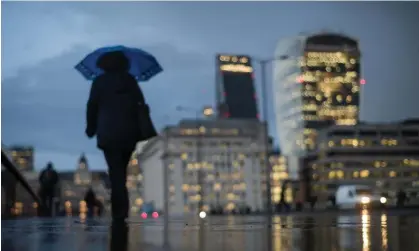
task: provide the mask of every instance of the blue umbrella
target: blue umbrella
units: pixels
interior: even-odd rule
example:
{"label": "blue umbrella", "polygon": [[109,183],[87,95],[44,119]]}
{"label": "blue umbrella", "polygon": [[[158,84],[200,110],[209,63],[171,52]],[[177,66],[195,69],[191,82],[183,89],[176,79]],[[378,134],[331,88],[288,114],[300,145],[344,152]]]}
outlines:
{"label": "blue umbrella", "polygon": [[87,55],[82,61],[75,66],[75,69],[79,71],[87,80],[94,80],[98,76],[104,73],[102,69],[97,66],[97,62],[100,57],[107,53],[112,52],[120,51],[126,56],[130,63],[129,73],[133,75],[138,81],[147,81],[159,73],[163,71],[163,69],[155,58],[155,57],[141,49],[122,46],[112,46],[100,48]]}

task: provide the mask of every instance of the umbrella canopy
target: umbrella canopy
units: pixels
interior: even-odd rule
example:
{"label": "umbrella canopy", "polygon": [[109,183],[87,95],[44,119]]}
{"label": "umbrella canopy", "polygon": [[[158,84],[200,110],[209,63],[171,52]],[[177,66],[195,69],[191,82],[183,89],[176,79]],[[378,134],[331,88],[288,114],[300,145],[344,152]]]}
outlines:
{"label": "umbrella canopy", "polygon": [[[114,68],[117,67],[121,70],[126,70],[131,74],[139,81],[147,81],[164,70],[162,68],[154,56],[147,52],[138,48],[133,48],[122,46],[112,46],[110,47],[106,47],[100,48],[87,55],[82,61],[75,66],[75,69],[79,71],[87,80],[93,80],[98,76],[104,73],[110,67]],[[124,62],[123,58],[127,59],[127,62]]]}

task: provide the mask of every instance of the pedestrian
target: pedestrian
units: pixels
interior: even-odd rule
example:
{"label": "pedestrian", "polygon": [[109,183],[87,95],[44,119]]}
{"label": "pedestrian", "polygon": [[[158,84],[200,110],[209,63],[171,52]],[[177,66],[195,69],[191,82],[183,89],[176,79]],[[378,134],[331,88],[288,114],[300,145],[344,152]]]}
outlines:
{"label": "pedestrian", "polygon": [[114,221],[123,221],[128,217],[129,207],[129,200],[126,185],[127,168],[129,161],[137,143],[141,138],[141,133],[139,129],[141,125],[138,113],[139,105],[145,105],[145,99],[136,79],[128,72],[130,65],[129,61],[122,52],[116,51],[104,54],[98,59],[97,65],[105,72],[94,80],[91,86],[90,95],[87,104],[87,112],[86,116],[87,120],[86,135],[90,138],[96,135],[98,148],[102,150],[108,166],[108,171],[111,184],[111,199],[112,217]]}
{"label": "pedestrian", "polygon": [[310,207],[311,211],[314,211],[316,203],[317,203],[318,197],[316,196],[311,196],[310,201]]}
{"label": "pedestrian", "polygon": [[40,174],[39,178],[40,188],[39,193],[43,208],[42,213],[48,216],[51,216],[52,214],[53,199],[55,195],[56,186],[57,186],[59,180],[58,175],[54,168],[52,163],[48,162],[46,167]]}
{"label": "pedestrian", "polygon": [[406,192],[401,189],[400,189],[397,194],[396,206],[399,208],[403,208],[404,207],[406,202],[408,198]]}
{"label": "pedestrian", "polygon": [[88,211],[88,217],[92,217],[94,216],[94,212],[97,202],[96,204],[97,199],[95,194],[92,188],[93,187],[89,187],[85,195],[84,200],[86,203],[86,204]]}

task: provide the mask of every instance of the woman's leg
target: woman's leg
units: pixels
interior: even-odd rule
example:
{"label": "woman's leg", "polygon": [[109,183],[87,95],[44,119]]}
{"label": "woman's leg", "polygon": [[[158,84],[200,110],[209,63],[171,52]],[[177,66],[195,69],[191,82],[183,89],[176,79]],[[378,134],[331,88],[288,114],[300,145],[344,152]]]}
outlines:
{"label": "woman's leg", "polygon": [[115,149],[109,150],[105,149],[104,152],[105,158],[108,165],[108,171],[111,184],[111,196],[112,218],[115,220],[123,220],[128,217],[129,207],[129,199],[128,192],[126,186],[127,172],[127,168],[130,158],[132,154],[132,151],[123,151]]}

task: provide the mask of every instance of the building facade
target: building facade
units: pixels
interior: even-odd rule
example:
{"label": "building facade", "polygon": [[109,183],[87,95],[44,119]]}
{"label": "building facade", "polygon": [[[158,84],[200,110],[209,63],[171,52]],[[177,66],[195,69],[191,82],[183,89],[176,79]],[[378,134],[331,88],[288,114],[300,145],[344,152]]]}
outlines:
{"label": "building facade", "polygon": [[204,209],[208,211],[217,208],[221,208],[226,212],[248,208],[254,211],[262,211],[266,209],[266,191],[265,172],[266,166],[264,162],[266,149],[264,142],[265,128],[259,121],[246,120],[222,119],[220,120],[182,120],[179,125],[166,128],[162,136],[152,139],[144,147],[139,157],[140,164],[143,168],[144,180],[144,201],[153,202],[157,210],[162,210],[164,206],[164,169],[168,167],[168,178],[167,187],[169,191],[170,214],[198,213],[200,200]]}
{"label": "building facade", "polygon": [[23,172],[29,171],[33,171],[34,169],[34,148],[30,146],[12,146],[8,148],[8,152],[11,157],[12,160],[16,166],[19,170],[20,171],[25,171]]}
{"label": "building facade", "polygon": [[[16,186],[16,201],[14,207],[14,214],[18,216],[19,215],[36,216],[38,212],[38,205],[33,198],[23,186],[19,182]],[[22,173],[22,175],[28,183],[31,188],[36,192],[39,192],[40,185],[39,182],[39,173],[35,171],[27,171]]]}
{"label": "building facade", "polygon": [[218,112],[218,117],[222,118],[243,119],[259,119],[257,104],[257,97],[254,85],[253,72],[253,68],[251,63],[251,59],[247,56],[237,55],[217,55],[216,60],[216,97]]}
{"label": "building facade", "polygon": [[110,183],[108,174],[104,171],[89,170],[88,159],[83,153],[77,163],[76,171],[59,172],[59,196],[61,208],[60,210],[64,210],[66,214],[81,213],[85,213],[86,209],[84,197],[88,189],[91,187],[95,193],[98,200],[103,204],[106,209],[109,209],[110,190]]}
{"label": "building facade", "polygon": [[143,180],[143,175],[142,170],[139,164],[138,157],[142,147],[138,146],[132,155],[130,161],[128,165],[127,184],[126,184],[129,194],[130,203],[131,209],[131,214],[135,215],[139,215],[139,213],[143,204],[143,197],[142,199],[143,188],[142,184]]}
{"label": "building facade", "polygon": [[298,177],[298,159],[316,147],[317,136],[319,129],[332,125],[355,125],[358,121],[359,114],[360,86],[366,82],[360,78],[360,53],[357,41],[344,35],[329,33],[321,33],[310,35],[303,35],[296,37],[282,40],[278,43],[275,53],[274,72],[273,80],[274,106],[276,117],[276,124],[281,151],[288,157],[290,173],[293,179]]}
{"label": "building facade", "polygon": [[399,189],[403,189],[415,197],[419,191],[419,120],[407,120],[399,123],[383,124],[366,124],[362,123],[355,126],[333,126],[322,131],[319,135],[319,147],[315,153],[317,158],[309,163],[311,168],[313,182],[312,187],[313,192],[319,195],[333,194],[339,185],[348,184],[362,184],[374,186],[378,190],[384,193],[388,193],[391,198]]}

